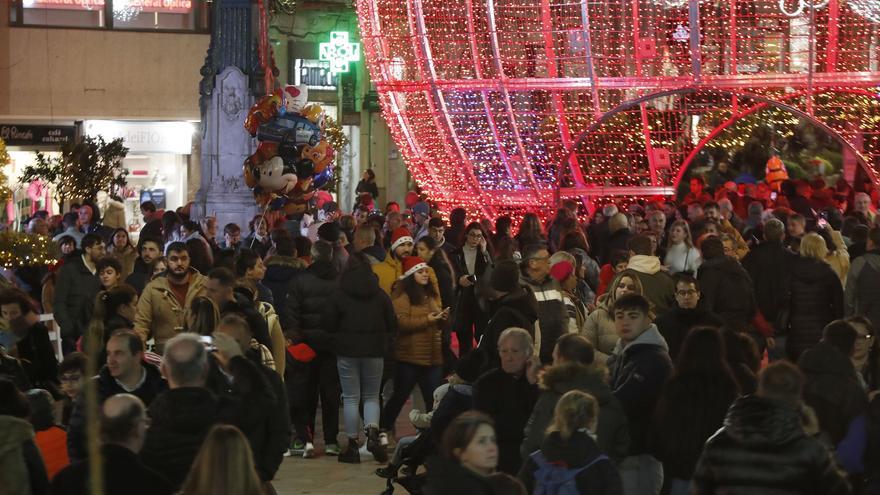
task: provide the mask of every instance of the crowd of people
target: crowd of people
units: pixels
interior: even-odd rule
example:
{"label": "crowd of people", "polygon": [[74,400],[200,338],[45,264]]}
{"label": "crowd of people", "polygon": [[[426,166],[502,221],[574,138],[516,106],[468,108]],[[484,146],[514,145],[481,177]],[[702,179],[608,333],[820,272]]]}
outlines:
{"label": "crowd of people", "polygon": [[[536,213],[487,220],[458,207],[445,219],[415,192],[378,212],[370,187],[351,216],[327,200],[311,215],[254,217],[244,238],[240,225],[190,220],[187,208],[162,212],[149,202],[142,204],[144,226],[135,245],[125,229],[104,229],[95,203],[78,204],[58,222],[37,216],[27,225],[30,233],[55,237],[60,253],[56,265],[7,271],[0,280],[0,479],[10,494],[85,493],[91,477],[102,475],[105,493],[271,494],[273,479],[285,457],[336,456],[340,463],[379,462],[376,474],[415,493],[435,494],[807,494],[880,494],[880,352],[872,323],[880,320],[880,218],[870,192],[816,182],[785,181],[776,192],[766,185],[720,183],[712,191],[696,176],[680,202],[662,198],[603,204],[590,214],[580,202],[565,200],[545,224]],[[59,330],[64,359],[58,360],[47,324]],[[402,420],[412,422],[416,435],[397,434]],[[322,439],[315,438],[319,410]],[[408,419],[400,416],[411,399]]]}

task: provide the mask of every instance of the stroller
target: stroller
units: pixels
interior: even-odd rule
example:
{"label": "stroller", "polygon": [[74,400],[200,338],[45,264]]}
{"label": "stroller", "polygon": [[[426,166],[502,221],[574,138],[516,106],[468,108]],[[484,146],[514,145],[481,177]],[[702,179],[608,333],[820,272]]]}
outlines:
{"label": "stroller", "polygon": [[430,428],[420,431],[413,441],[407,444],[398,444],[398,451],[392,460],[386,467],[377,469],[375,474],[387,480],[386,488],[381,495],[393,495],[395,483],[403,487],[412,495],[421,495],[427,480],[427,473],[418,473],[419,467],[425,464],[427,458],[435,452],[435,446],[431,434]]}

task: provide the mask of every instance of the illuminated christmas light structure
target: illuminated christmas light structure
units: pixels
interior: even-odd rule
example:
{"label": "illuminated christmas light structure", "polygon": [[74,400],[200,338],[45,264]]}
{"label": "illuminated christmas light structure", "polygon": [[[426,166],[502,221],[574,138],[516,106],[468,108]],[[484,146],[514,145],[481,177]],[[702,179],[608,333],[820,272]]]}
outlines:
{"label": "illuminated christmas light structure", "polygon": [[880,157],[880,106],[877,95],[880,73],[880,0],[523,0],[357,0],[362,40],[371,77],[375,81],[385,118],[409,168],[419,185],[445,211],[461,205],[490,216],[532,209],[547,212],[560,197],[589,200],[609,196],[671,195],[699,150],[742,119],[770,109],[814,125],[838,141],[850,166],[845,175],[875,181]]}

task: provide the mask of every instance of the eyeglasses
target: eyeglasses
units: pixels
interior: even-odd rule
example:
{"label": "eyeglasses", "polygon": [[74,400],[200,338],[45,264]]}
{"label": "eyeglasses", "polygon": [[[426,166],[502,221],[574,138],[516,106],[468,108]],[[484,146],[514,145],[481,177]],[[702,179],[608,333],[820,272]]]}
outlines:
{"label": "eyeglasses", "polygon": [[698,290],[678,290],[677,289],[676,294],[685,297],[690,296],[698,294]]}
{"label": "eyeglasses", "polygon": [[468,234],[469,239],[470,238],[477,239],[481,239],[484,237],[481,233],[473,232],[472,232]]}
{"label": "eyeglasses", "polygon": [[63,382],[74,382],[78,381],[82,379],[82,375],[78,374],[65,374],[60,376],[60,381]]}
{"label": "eyeglasses", "polygon": [[539,261],[544,262],[549,261],[550,257],[551,256],[545,256],[543,257],[535,257],[529,258],[529,261]]}

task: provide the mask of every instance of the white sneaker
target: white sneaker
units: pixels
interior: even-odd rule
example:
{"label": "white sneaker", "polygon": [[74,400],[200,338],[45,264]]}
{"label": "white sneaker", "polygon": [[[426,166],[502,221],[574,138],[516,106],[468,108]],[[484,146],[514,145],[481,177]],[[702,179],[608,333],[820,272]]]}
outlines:
{"label": "white sneaker", "polygon": [[314,452],[315,448],[312,442],[307,442],[303,450],[302,458],[313,458],[314,456]]}
{"label": "white sneaker", "polygon": [[379,433],[379,441],[380,445],[387,447],[389,444],[389,437],[387,432],[383,432]]}

